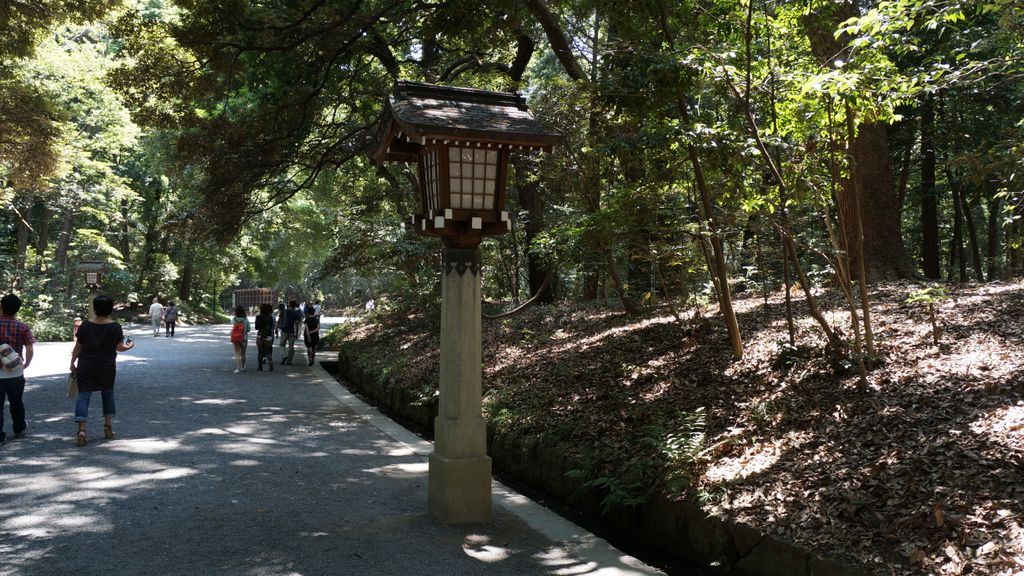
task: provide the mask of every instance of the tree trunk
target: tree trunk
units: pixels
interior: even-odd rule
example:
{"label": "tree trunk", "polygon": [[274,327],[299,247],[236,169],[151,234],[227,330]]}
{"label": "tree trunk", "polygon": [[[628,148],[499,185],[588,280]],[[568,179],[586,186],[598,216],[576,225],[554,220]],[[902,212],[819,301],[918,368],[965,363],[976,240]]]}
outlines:
{"label": "tree trunk", "polygon": [[935,116],[932,95],[926,95],[921,108],[921,182],[920,186],[921,200],[920,222],[922,233],[922,266],[925,277],[936,279],[941,277],[939,237],[939,223],[936,184],[936,159],[934,147],[934,126]]}
{"label": "tree trunk", "polygon": [[1006,277],[1011,278],[1015,278],[1021,273],[1024,262],[1024,251],[1020,246],[1020,241],[1024,233],[1024,207],[1018,205],[1013,208],[1013,215],[1015,217],[1004,242],[1007,252]]}
{"label": "tree trunk", "polygon": [[123,227],[119,239],[122,260],[127,264],[131,261],[131,257],[130,250],[131,246],[130,225],[131,221],[130,206],[127,199],[122,199],[120,206]]}
{"label": "tree trunk", "polygon": [[193,281],[194,277],[194,267],[190,259],[182,269],[179,281],[179,288],[178,292],[179,300],[183,302],[190,301]]}
{"label": "tree trunk", "polygon": [[[863,231],[862,256],[854,252],[852,261],[856,267],[864,266],[868,281],[873,281],[885,278],[914,278],[917,273],[906,251],[903,239],[899,204],[893,181],[892,169],[889,156],[887,129],[884,123],[877,122],[859,125],[852,149],[852,153],[856,159],[854,182]],[[848,236],[855,239],[861,232],[854,228],[843,231]],[[850,245],[856,249],[857,242]]]}
{"label": "tree trunk", "polygon": [[[863,253],[850,253],[853,267],[861,266],[859,260],[863,257],[865,270],[870,281],[887,278],[915,278],[917,274],[907,254],[902,236],[902,226],[889,153],[887,127],[882,121],[860,124],[850,150],[856,161],[856,167],[853,175],[864,229]],[[814,56],[831,71],[835,60],[849,60],[850,54],[844,42],[837,40],[834,33],[842,22],[859,14],[855,3],[845,1],[830,4],[805,16],[803,22]],[[849,226],[842,233],[852,239],[846,243],[854,250],[858,249],[856,239],[858,232],[853,226],[855,219],[845,218]]]}
{"label": "tree trunk", "polygon": [[47,262],[46,256],[49,246],[49,230],[51,218],[51,210],[41,199],[36,206],[36,230],[37,234],[36,243],[36,255],[35,270],[42,272]]}
{"label": "tree trunk", "polygon": [[[593,33],[590,68],[589,76],[572,51],[570,42],[557,19],[551,12],[543,0],[525,0],[524,5],[540,24],[556,57],[569,77],[578,82],[590,84],[592,91],[599,78],[598,49],[599,15],[595,14]],[[584,169],[583,197],[585,209],[592,213],[598,211],[600,206],[599,169],[591,153],[589,161],[585,160]],[[583,283],[581,298],[585,300],[595,300],[598,294],[599,280],[596,270],[584,266]],[[599,123],[596,98],[591,97],[588,132],[588,141],[593,144],[597,138]]]}
{"label": "tree trunk", "polygon": [[977,226],[974,215],[973,203],[966,199],[966,194],[962,194],[963,208],[967,225],[969,243],[971,254],[972,265],[978,282],[984,282],[985,280],[979,240],[977,232]]}
{"label": "tree trunk", "polygon": [[966,264],[964,256],[963,229],[963,214],[961,208],[961,192],[958,183],[950,180],[953,208],[953,225],[952,236],[950,240],[948,259],[947,281],[953,282],[955,277],[958,282],[966,282]]}
{"label": "tree trunk", "polygon": [[[742,359],[744,348],[736,314],[733,308],[721,233],[714,212],[714,207],[709,187],[704,176],[702,164],[697,149],[691,142],[687,142],[687,153],[694,175],[694,179],[700,199],[703,221],[707,225],[711,250],[710,272],[717,278],[719,304],[732,346],[734,360]],[[662,30],[667,46],[674,51],[674,38],[669,26],[668,14],[664,1],[659,0],[658,7]],[[684,125],[689,126],[691,122],[689,111],[682,86],[677,82],[675,86],[676,103],[680,117]]]}
{"label": "tree trunk", "polygon": [[999,280],[1000,276],[1000,268],[999,264],[1000,256],[999,243],[1000,237],[999,214],[1001,206],[1000,198],[994,196],[990,196],[987,205],[988,212],[987,227],[987,243],[986,248],[987,270],[987,277],[989,281]]}
{"label": "tree trunk", "polygon": [[605,255],[606,261],[613,286],[627,315],[632,316],[636,315],[637,311],[636,307],[632,300],[628,295],[620,273],[617,261],[611,248],[606,246],[603,250]]}
{"label": "tree trunk", "polygon": [[906,144],[902,156],[899,179],[897,187],[897,205],[901,222],[907,194],[909,187],[909,179],[911,168],[914,135],[912,129],[909,140]]}
{"label": "tree trunk", "polygon": [[[850,268],[850,275],[856,274],[858,285],[864,331],[864,344],[869,355],[875,355],[869,298],[867,291],[867,258],[860,258],[855,261],[857,266]],[[854,220],[849,228],[853,234],[847,234],[847,240],[853,240],[857,248],[856,252],[865,253],[866,240],[862,210],[863,205],[859,199],[861,188],[855,185],[849,190],[853,195],[851,206],[850,215]],[[859,339],[859,330],[855,313],[852,317],[853,327],[857,332],[855,345],[858,356],[858,362],[861,373],[861,383],[866,389],[866,377]],[[855,123],[854,112],[848,104],[846,108],[847,142],[855,141]],[[854,174],[860,157],[854,153],[851,158]]]}
{"label": "tree trunk", "polygon": [[61,229],[58,238],[55,254],[56,270],[51,271],[50,280],[50,288],[55,291],[58,289],[62,280],[66,275],[68,264],[68,253],[73,234],[75,217],[75,209],[72,207],[67,207],[63,213]]}
{"label": "tree trunk", "polygon": [[16,259],[15,266],[16,270],[21,271],[25,270],[27,258],[27,250],[29,242],[30,231],[28,223],[24,220],[24,214],[17,215],[16,242]]}
{"label": "tree trunk", "polygon": [[[511,160],[514,167],[515,188],[519,194],[519,203],[528,214],[523,226],[526,246],[529,247],[545,228],[544,219],[544,211],[545,203],[539,191],[539,180],[533,177],[529,158],[524,155],[517,155]],[[537,294],[552,268],[527,248],[526,254],[529,289],[531,294]],[[555,295],[552,282],[557,282],[553,277],[549,282],[549,286],[539,298],[538,303],[554,303]]]}
{"label": "tree trunk", "polygon": [[524,3],[541,25],[555,55],[569,76],[575,81],[586,81],[586,74],[576,59],[571,49],[570,43],[557,20],[542,0],[525,0]]}

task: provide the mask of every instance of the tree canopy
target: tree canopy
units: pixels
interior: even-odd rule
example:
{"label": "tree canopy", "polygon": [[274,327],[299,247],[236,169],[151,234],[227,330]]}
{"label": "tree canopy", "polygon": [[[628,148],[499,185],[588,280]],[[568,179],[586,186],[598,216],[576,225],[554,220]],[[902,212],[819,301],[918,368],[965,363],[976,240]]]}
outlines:
{"label": "tree canopy", "polygon": [[[377,130],[383,102],[397,79],[525,93],[537,118],[565,134],[566,144],[548,155],[514,158],[509,198],[514,230],[483,248],[493,271],[485,287],[489,300],[522,302],[552,277],[546,300],[614,297],[628,313],[642,306],[716,300],[728,319],[731,291],[800,286],[813,309],[812,287],[829,281],[852,287],[891,277],[993,280],[1019,274],[1022,267],[1019,179],[1023,10],[1011,0],[959,3],[924,0],[793,4],[740,2],[466,1],[349,0],[286,2],[134,0],[126,2],[12,3],[0,9],[0,24],[11,31],[0,43],[0,184],[7,205],[9,283],[69,295],[69,267],[79,259],[101,257],[113,267],[123,299],[161,294],[213,304],[229,286],[270,285],[298,292],[329,285],[340,301],[354,303],[375,294],[404,307],[436,298],[435,250],[402,224],[417,210],[415,170],[407,166],[373,166],[364,155]],[[822,318],[825,339],[840,346],[839,334]],[[740,326],[726,323],[742,355]]]}

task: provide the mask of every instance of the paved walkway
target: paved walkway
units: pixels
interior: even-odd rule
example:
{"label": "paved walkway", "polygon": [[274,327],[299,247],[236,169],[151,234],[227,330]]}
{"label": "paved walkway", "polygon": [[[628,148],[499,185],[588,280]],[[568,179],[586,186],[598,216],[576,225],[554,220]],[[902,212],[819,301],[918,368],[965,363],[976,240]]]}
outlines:
{"label": "paved walkway", "polygon": [[426,513],[426,457],[431,447],[353,397],[318,365],[276,366],[273,372],[255,371],[255,349],[250,345],[248,371],[234,375],[228,326],[179,328],[175,339],[155,338],[144,328],[128,329],[138,346],[119,356],[114,440],[103,440],[99,394],[94,394],[87,446],[75,447],[72,402],[64,397],[70,343],[38,343],[25,394],[29,423],[28,435],[0,445],[0,576],[163,576],[471,575],[652,574],[657,572],[496,483],[494,520],[486,525],[444,526]]}

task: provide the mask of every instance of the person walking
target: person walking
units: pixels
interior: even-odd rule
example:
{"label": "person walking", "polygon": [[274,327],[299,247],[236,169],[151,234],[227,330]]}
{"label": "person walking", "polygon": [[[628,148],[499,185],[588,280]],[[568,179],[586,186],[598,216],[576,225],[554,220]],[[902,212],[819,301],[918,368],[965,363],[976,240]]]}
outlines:
{"label": "person walking", "polygon": [[307,310],[306,316],[303,322],[303,340],[307,350],[308,362],[309,367],[314,365],[316,349],[320,338],[320,319],[311,305]]}
{"label": "person walking", "polygon": [[24,369],[30,365],[33,357],[33,347],[35,340],[29,327],[15,318],[22,305],[21,299],[13,294],[8,294],[0,298],[0,361],[2,365],[0,369],[0,446],[7,440],[4,430],[4,407],[6,402],[10,402],[10,412],[14,436],[19,437],[24,434],[27,427],[25,406],[23,400],[25,386]]}
{"label": "person walking", "polygon": [[170,301],[163,314],[165,326],[165,337],[174,337],[175,333],[176,320],[178,316],[178,309],[173,301]]}
{"label": "person walking", "polygon": [[262,370],[265,360],[269,370],[273,371],[273,345],[275,330],[275,321],[273,315],[273,308],[269,303],[260,304],[260,312],[255,321],[255,325],[257,342],[258,364],[257,370]]}
{"label": "person walking", "polygon": [[231,335],[230,337],[234,350],[234,355],[236,368],[233,372],[237,374],[245,370],[246,359],[246,352],[248,336],[250,331],[250,325],[245,308],[244,306],[237,306],[235,310],[235,316],[232,321]]}
{"label": "person walking", "polygon": [[281,360],[281,364],[292,364],[294,353],[294,346],[303,318],[302,314],[298,309],[298,304],[296,300],[291,300],[287,309],[280,315],[277,328],[281,335],[282,339],[282,346],[286,348],[286,352]]}
{"label": "person walking", "polygon": [[159,337],[159,334],[164,313],[164,308],[160,303],[158,297],[154,297],[150,308],[149,312],[154,333],[154,337]]}
{"label": "person walking", "polygon": [[92,392],[101,392],[102,410],[104,420],[104,438],[113,439],[112,420],[116,413],[114,391],[117,353],[131,350],[135,343],[129,338],[125,338],[121,325],[110,318],[114,305],[112,298],[100,294],[93,301],[92,306],[96,316],[94,320],[84,321],[79,328],[71,359],[71,371],[76,375],[78,386],[74,419],[78,426],[77,435],[77,446],[84,446],[87,442],[86,424]]}

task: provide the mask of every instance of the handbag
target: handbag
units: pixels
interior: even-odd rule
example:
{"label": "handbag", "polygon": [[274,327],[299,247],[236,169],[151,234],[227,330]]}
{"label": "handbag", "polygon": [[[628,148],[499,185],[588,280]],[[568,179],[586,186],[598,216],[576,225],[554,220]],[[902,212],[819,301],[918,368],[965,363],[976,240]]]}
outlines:
{"label": "handbag", "polygon": [[76,397],[78,393],[77,373],[71,372],[68,377],[67,384],[67,398],[71,399]]}

